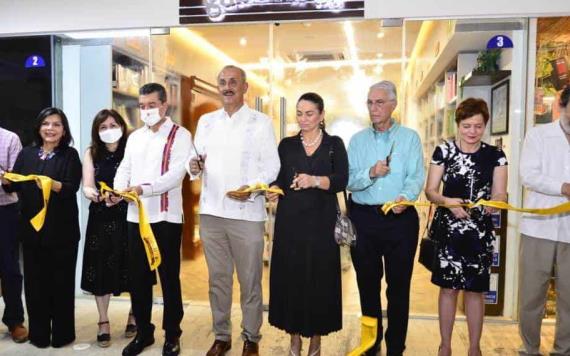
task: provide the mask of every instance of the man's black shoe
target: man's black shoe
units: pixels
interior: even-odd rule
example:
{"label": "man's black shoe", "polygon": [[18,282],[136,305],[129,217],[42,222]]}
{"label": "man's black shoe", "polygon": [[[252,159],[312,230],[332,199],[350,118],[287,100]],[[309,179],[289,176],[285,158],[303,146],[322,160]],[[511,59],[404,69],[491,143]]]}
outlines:
{"label": "man's black shoe", "polygon": [[170,340],[166,340],[163,347],[162,355],[165,356],[175,356],[179,355],[181,349],[180,346],[180,342],[179,338],[177,338]]}
{"label": "man's black shoe", "polygon": [[141,337],[140,338],[138,334],[122,351],[122,356],[135,356],[139,354],[147,347],[155,343],[154,337],[152,335],[146,338]]}

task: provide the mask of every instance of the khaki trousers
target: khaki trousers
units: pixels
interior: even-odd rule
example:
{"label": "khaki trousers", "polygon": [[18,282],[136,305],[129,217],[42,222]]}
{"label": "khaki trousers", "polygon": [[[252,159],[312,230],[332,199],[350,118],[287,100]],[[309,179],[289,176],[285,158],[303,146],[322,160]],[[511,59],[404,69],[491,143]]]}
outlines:
{"label": "khaki trousers", "polygon": [[217,340],[227,341],[231,340],[231,316],[233,281],[234,265],[236,270],[240,288],[240,299],[242,314],[242,339],[257,342],[262,338],[259,332],[262,324],[263,307],[262,302],[262,288],[261,281],[263,268],[264,228],[264,222],[255,222],[222,218],[209,215],[200,215],[200,236],[203,244],[209,275],[209,297],[213,320],[213,329]]}
{"label": "khaki trousers", "polygon": [[556,303],[556,328],[554,344],[551,355],[570,355],[570,244],[531,237],[523,234],[521,235],[520,254],[521,258],[519,315],[520,319],[519,329],[524,348],[520,353],[524,355],[540,355],[540,334],[542,320],[545,314],[545,306],[550,277],[553,269],[555,267]]}

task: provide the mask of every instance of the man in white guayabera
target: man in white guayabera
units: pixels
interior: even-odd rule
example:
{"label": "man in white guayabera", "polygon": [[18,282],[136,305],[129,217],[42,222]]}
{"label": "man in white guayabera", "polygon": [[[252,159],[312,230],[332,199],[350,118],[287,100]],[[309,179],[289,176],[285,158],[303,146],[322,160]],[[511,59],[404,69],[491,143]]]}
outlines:
{"label": "man in white guayabera", "polygon": [[[570,355],[570,213],[545,216],[523,214],[520,226],[521,235],[520,248],[520,312],[520,332],[523,345],[521,355],[540,355],[540,330],[545,311],[546,296],[553,269],[555,274],[556,302],[556,330],[553,350],[550,355]],[[523,184],[528,190],[525,201],[525,208],[546,208],[567,202],[570,198],[570,85],[562,91],[560,98],[560,108],[561,116],[558,121],[534,127],[527,133],[521,155],[520,172]]]}
{"label": "man in white guayabera", "polygon": [[218,89],[224,108],[204,115],[199,119],[195,140],[196,150],[187,167],[192,179],[202,178],[202,187],[200,201],[200,236],[203,243],[209,274],[209,293],[215,341],[206,355],[211,356],[224,355],[231,347],[231,314],[233,275],[235,267],[240,285],[240,295],[242,319],[243,356],[257,356],[262,320],[262,289],[261,282],[263,263],[265,204],[265,196],[244,194],[232,197],[226,196],[227,192],[258,183],[268,184],[274,181],[279,171],[280,163],[271,120],[263,113],[250,109],[243,101],[248,88],[245,71],[235,66],[225,66],[217,77]]}

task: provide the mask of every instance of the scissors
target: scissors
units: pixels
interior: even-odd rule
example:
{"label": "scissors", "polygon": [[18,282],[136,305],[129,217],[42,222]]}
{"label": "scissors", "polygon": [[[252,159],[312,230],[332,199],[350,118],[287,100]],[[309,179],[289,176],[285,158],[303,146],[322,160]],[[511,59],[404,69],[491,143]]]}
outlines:
{"label": "scissors", "polygon": [[386,158],[386,165],[389,166],[390,164],[391,158],[394,151],[395,143],[396,142],[393,142],[391,148],[387,157]]}
{"label": "scissors", "polygon": [[202,157],[198,152],[193,140],[192,139],[191,143],[196,155],[198,158],[197,162],[200,169],[201,171],[203,168],[203,162],[204,162]]}

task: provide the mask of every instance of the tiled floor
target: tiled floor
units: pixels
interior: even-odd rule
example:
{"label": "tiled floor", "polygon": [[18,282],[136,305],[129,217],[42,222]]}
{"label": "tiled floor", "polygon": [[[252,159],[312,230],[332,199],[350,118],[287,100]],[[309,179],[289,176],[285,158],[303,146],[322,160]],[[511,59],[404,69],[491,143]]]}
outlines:
{"label": "tiled floor", "polygon": [[[81,356],[120,355],[122,349],[129,341],[121,336],[129,308],[128,299],[113,299],[110,308],[110,317],[112,332],[112,346],[106,349],[101,349],[96,345],[97,313],[94,301],[89,297],[78,297],[76,301],[76,326],[77,338],[75,344],[59,349],[38,349],[28,343],[19,345],[12,342],[3,326],[0,326],[0,356],[24,356],[47,355],[51,356],[76,355]],[[213,339],[209,306],[204,303],[191,303],[185,305],[185,316],[183,322],[182,355],[196,356],[205,354]],[[483,355],[516,355],[520,342],[517,330],[517,325],[511,322],[492,319],[485,323],[482,342]],[[437,319],[412,317],[409,326],[406,355],[415,355],[422,356],[435,355],[439,340]],[[359,343],[359,328],[357,313],[344,313],[344,326],[341,331],[323,338],[322,356],[341,356]],[[267,315],[264,315],[264,323],[262,329],[263,338],[260,344],[260,355],[287,355],[289,341],[287,335],[267,324]],[[466,355],[467,329],[465,321],[457,321],[453,339],[454,355]],[[227,356],[240,356],[242,344],[239,338],[241,314],[236,304],[232,315],[234,338],[233,348]],[[544,352],[550,350],[553,341],[554,327],[551,323],[543,327],[543,338]],[[141,355],[160,355],[163,341],[162,332],[156,331],[156,343]],[[154,305],[153,321],[159,330],[162,311],[161,305]],[[0,302],[0,310],[4,309]]]}

